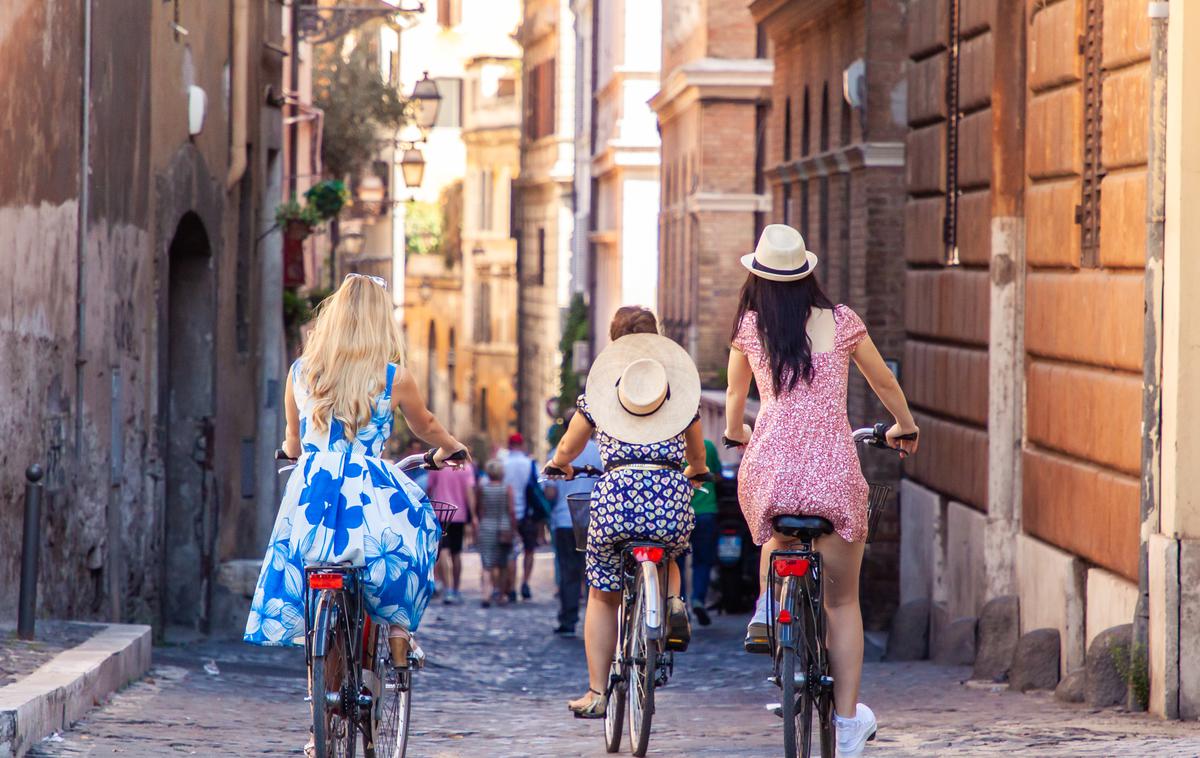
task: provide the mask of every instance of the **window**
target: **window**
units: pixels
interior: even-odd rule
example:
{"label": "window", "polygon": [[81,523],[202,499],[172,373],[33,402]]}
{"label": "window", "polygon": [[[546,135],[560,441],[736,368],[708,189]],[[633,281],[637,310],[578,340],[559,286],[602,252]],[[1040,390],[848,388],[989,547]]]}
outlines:
{"label": "window", "polygon": [[783,160],[787,161],[791,160],[792,154],[792,103],[790,97],[785,100],[784,122],[783,131]]}
{"label": "window", "polygon": [[803,95],[801,155],[808,156],[810,152],[811,134],[811,119],[809,90],[806,85]]}
{"label": "window", "polygon": [[478,230],[491,230],[493,226],[494,183],[492,170],[482,170],[478,176],[479,185]]}
{"label": "window", "polygon": [[437,7],[437,20],[440,26],[444,28],[450,28],[458,25],[461,21],[461,0],[438,0]]}
{"label": "window", "polygon": [[822,95],[820,119],[819,148],[822,152],[829,150],[830,130],[829,101],[829,89],[827,81],[823,86]]}
{"label": "window", "polygon": [[809,214],[810,210],[809,195],[809,183],[806,179],[800,181],[800,213],[797,226],[802,235],[807,241],[809,238]]}
{"label": "window", "polygon": [[477,285],[474,329],[475,333],[475,341],[480,344],[486,344],[492,342],[491,323],[490,284],[486,281],[480,281]]}
{"label": "window", "polygon": [[485,387],[480,389],[478,415],[478,425],[480,433],[486,433],[488,430],[488,389]]}
{"label": "window", "polygon": [[463,87],[463,82],[462,78],[446,77],[435,78],[441,100],[434,126],[456,128],[462,126],[462,111],[461,106]]}
{"label": "window", "polygon": [[553,134],[555,127],[555,59],[551,58],[529,69],[525,103],[525,129],[528,139],[535,140]]}
{"label": "window", "polygon": [[792,200],[792,185],[786,183],[782,185],[782,215],[781,224],[790,225],[792,220],[791,208]]}

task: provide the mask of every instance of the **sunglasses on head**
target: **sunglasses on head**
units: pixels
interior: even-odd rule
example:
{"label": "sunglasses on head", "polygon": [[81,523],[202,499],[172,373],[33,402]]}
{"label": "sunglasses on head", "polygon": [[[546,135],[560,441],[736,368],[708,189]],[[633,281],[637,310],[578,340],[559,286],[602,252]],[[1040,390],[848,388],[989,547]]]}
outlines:
{"label": "sunglasses on head", "polygon": [[388,289],[388,282],[383,278],[378,276],[356,273],[350,273],[346,275],[345,280],[349,280],[353,278],[359,278],[366,279],[376,284],[386,290]]}

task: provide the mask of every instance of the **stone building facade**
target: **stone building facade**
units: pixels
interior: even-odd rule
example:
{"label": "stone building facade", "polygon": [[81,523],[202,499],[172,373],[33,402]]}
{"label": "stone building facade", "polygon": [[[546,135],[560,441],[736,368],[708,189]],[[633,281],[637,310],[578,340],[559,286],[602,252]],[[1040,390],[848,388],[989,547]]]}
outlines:
{"label": "stone building facade", "polygon": [[560,362],[559,343],[564,310],[569,304],[573,230],[575,213],[573,183],[575,164],[574,128],[575,56],[574,17],[568,0],[524,0],[522,20],[516,38],[522,49],[522,103],[520,176],[514,186],[514,217],[512,233],[517,242],[518,306],[517,315],[518,362],[517,381],[518,427],[540,458],[548,452],[547,431],[553,419],[547,412],[547,403],[558,395]]}
{"label": "stone building facade", "polygon": [[[832,300],[850,305],[862,318],[885,360],[893,361],[905,386],[911,383],[905,358],[904,194],[905,134],[903,96],[905,6],[897,0],[879,2],[774,0],[754,0],[748,8],[770,42],[775,66],[767,124],[766,185],[772,199],[768,221],[796,226],[821,262],[816,274]],[[869,628],[885,626],[895,606],[899,541],[895,508],[886,511],[864,563],[865,617]],[[850,423],[858,427],[888,418],[863,378],[852,369],[848,402]],[[899,466],[894,458],[867,451],[862,458],[869,481],[898,484]]]}
{"label": "stone building facade", "polygon": [[[211,626],[214,575],[221,560],[260,555],[275,509],[274,472],[266,470],[279,439],[282,365],[281,276],[279,235],[267,235],[282,186],[280,91],[282,26],[279,5],[265,0],[237,0],[216,11],[188,3],[85,2],[52,4],[22,0],[0,7],[0,161],[6,168],[0,187],[0,267],[8,274],[0,288],[9,306],[0,322],[0,429],[6,430],[8,464],[0,474],[0,511],[8,524],[20,524],[24,468],[35,461],[46,469],[41,572],[40,614],[56,617],[126,619],[205,628]],[[0,606],[15,607],[21,529],[8,529],[0,539]]]}
{"label": "stone building facade", "polygon": [[1183,430],[1196,413],[1172,391],[1191,371],[1196,333],[1177,294],[1197,280],[1187,264],[1190,242],[1162,231],[1187,227],[1193,202],[1180,193],[1195,174],[1183,136],[1197,116],[1182,87],[1200,71],[1193,43],[1199,19],[1188,16],[1183,3],[1154,3],[1078,0],[1010,3],[993,0],[917,0],[909,3],[907,22],[906,386],[923,430],[922,452],[912,460],[902,496],[901,601],[932,600],[935,648],[940,620],[977,616],[994,597],[1017,597],[1020,633],[1049,628],[1059,633],[1061,675],[1083,669],[1091,643],[1105,629],[1135,622],[1133,643],[1150,669],[1150,708],[1161,715],[1195,717],[1200,713],[1197,668],[1180,652],[1200,636],[1191,589],[1200,570],[1195,544],[1197,499],[1181,490]]}
{"label": "stone building facade", "polygon": [[664,4],[662,77],[659,91],[650,103],[658,115],[662,142],[660,186],[658,308],[664,333],[686,347],[696,360],[704,385],[719,387],[727,362],[729,337],[736,310],[737,295],[745,274],[738,256],[752,250],[771,207],[764,170],[767,145],[766,132],[773,66],[767,57],[766,42],[746,7],[702,0],[672,0]]}

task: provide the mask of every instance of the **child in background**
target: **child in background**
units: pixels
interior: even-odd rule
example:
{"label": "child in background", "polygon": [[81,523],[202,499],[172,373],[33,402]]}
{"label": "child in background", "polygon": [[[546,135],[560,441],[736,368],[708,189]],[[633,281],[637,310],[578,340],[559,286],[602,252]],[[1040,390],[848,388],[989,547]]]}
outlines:
{"label": "child in background", "polygon": [[487,480],[480,484],[478,495],[475,499],[475,520],[478,525],[478,544],[484,575],[485,584],[490,580],[491,596],[485,591],[481,606],[487,608],[494,602],[499,605],[506,603],[502,588],[507,586],[508,564],[517,527],[512,489],[504,483],[504,465],[499,459],[491,459],[485,466]]}

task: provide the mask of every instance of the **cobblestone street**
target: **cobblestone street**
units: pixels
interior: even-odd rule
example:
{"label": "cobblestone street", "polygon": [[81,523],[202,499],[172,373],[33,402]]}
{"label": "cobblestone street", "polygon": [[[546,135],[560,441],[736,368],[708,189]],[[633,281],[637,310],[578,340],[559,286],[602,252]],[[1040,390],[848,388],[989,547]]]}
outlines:
{"label": "cobblestone street", "polygon": [[[421,636],[431,663],[418,679],[413,706],[414,732],[409,754],[416,757],[489,756],[604,756],[600,723],[570,719],[563,703],[584,689],[582,640],[559,640],[550,634],[555,609],[548,582],[552,568],[549,555],[541,555],[537,569],[543,574],[532,603],[486,611],[479,607],[475,576],[468,568],[464,606],[432,605]],[[34,756],[299,755],[307,727],[302,660],[299,651],[260,649],[232,642],[157,647],[151,674],[123,691],[57,741],[42,742]],[[1194,723],[1164,722],[1144,716],[1061,704],[1046,694],[1022,695],[962,684],[969,670],[922,663],[868,663],[863,698],[880,716],[879,738],[868,747],[867,756],[965,756],[1005,754],[1027,756],[1195,756],[1200,754],[1200,726]],[[781,753],[780,722],[763,708],[776,694],[765,681],[765,660],[740,652],[741,619],[718,617],[712,627],[696,629],[692,650],[677,658],[675,677],[661,693],[650,753],[657,756],[773,756]],[[217,675],[204,670],[215,661]]]}

